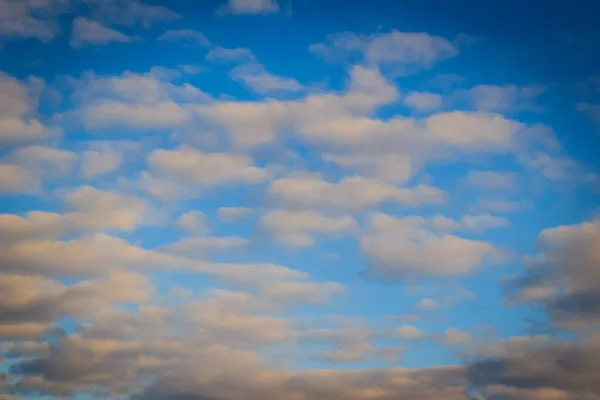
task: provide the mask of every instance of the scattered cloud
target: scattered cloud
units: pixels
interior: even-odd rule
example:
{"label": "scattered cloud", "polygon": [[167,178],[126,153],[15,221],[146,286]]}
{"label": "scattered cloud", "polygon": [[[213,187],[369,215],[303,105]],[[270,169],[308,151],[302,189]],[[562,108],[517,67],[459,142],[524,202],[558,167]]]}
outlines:
{"label": "scattered cloud", "polygon": [[78,49],[87,46],[102,46],[115,42],[126,43],[131,42],[135,39],[127,35],[114,29],[104,26],[97,22],[89,20],[83,17],[78,17],[73,22],[70,43],[71,47]]}
{"label": "scattered cloud", "polygon": [[244,15],[263,15],[275,13],[279,13],[280,9],[277,0],[227,0],[227,4],[220,8],[219,12],[223,14]]}
{"label": "scattered cloud", "polygon": [[185,43],[191,43],[202,46],[207,47],[211,46],[210,40],[201,32],[195,30],[187,29],[183,29],[179,30],[168,30],[157,38],[158,41],[173,42],[177,42],[181,41]]}

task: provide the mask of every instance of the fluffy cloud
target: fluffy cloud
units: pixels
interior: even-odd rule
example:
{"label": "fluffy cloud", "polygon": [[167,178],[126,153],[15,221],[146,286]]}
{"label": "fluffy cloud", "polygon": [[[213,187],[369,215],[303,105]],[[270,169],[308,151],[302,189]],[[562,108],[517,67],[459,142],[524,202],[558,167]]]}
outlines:
{"label": "fluffy cloud", "polygon": [[217,211],[217,215],[219,219],[225,222],[232,222],[238,219],[242,218],[251,214],[253,210],[247,207],[220,207]]}
{"label": "fluffy cloud", "polygon": [[312,245],[314,241],[313,235],[341,235],[349,233],[356,229],[356,225],[354,219],[348,216],[333,217],[319,214],[313,211],[305,211],[275,210],[267,213],[262,217],[260,222],[262,226],[269,230],[276,240],[288,245],[302,247]]}
{"label": "fluffy cloud", "polygon": [[540,112],[545,110],[536,103],[537,97],[544,93],[546,88],[539,86],[519,87],[515,85],[496,86],[492,85],[480,85],[468,90],[460,90],[456,92],[456,96],[464,96],[469,100],[475,109],[484,111],[495,112],[517,112],[521,111]]}
{"label": "fluffy cloud", "polygon": [[179,228],[189,233],[198,234],[203,234],[209,231],[209,223],[208,218],[204,212],[196,210],[192,210],[185,213],[179,216],[177,220],[177,224]]}
{"label": "fluffy cloud", "polygon": [[459,52],[454,45],[444,38],[423,33],[403,32],[393,30],[388,33],[367,35],[362,35],[346,32],[330,35],[325,42],[311,45],[309,50],[329,61],[345,60],[355,54],[359,54],[367,65],[391,66],[397,72],[403,74],[410,73],[422,68],[431,68],[436,62],[455,57]]}
{"label": "fluffy cloud", "polygon": [[512,400],[526,400],[538,398],[559,399],[567,399],[578,398],[594,400],[600,397],[600,389],[596,377],[600,371],[600,365],[597,360],[600,349],[598,337],[593,337],[580,343],[561,342],[542,344],[533,343],[514,349],[509,349],[493,357],[487,357],[473,363],[469,368],[469,376],[471,383],[493,398],[504,398]]}
{"label": "fluffy cloud", "polygon": [[441,107],[442,103],[442,96],[438,94],[432,93],[425,93],[413,92],[405,96],[403,100],[404,105],[413,109],[419,112],[426,112],[433,111]]}
{"label": "fluffy cloud", "polygon": [[70,44],[72,48],[81,48],[85,46],[99,46],[106,45],[113,42],[118,42],[125,43],[133,41],[133,38],[123,33],[111,28],[106,27],[97,22],[89,20],[83,17],[78,17],[73,22]]}
{"label": "fluffy cloud", "polygon": [[279,6],[276,0],[227,0],[227,4],[219,10],[222,13],[227,13],[237,15],[243,15],[270,14],[279,12]]}
{"label": "fluffy cloud", "polygon": [[354,211],[377,206],[385,202],[395,203],[406,206],[418,206],[422,204],[436,204],[444,201],[444,192],[437,188],[426,186],[419,186],[412,188],[398,188],[381,181],[358,177],[345,178],[339,182],[330,183],[317,176],[305,175],[283,178],[272,181],[267,190],[268,197],[278,204],[294,207],[315,207],[339,209]]}
{"label": "fluffy cloud", "polygon": [[255,92],[262,94],[282,92],[298,92],[304,89],[303,87],[296,79],[279,76],[268,72],[261,64],[254,63],[237,66],[229,73],[233,79],[242,82]]}
{"label": "fluffy cloud", "polygon": [[415,277],[434,276],[443,277],[463,275],[471,272],[482,264],[488,258],[492,259],[498,256],[498,250],[491,244],[464,238],[446,233],[439,233],[421,226],[422,218],[411,218],[397,219],[387,215],[378,214],[370,218],[370,231],[361,237],[360,242],[361,250],[369,262],[369,272],[375,276],[384,279],[399,279]]}
{"label": "fluffy cloud", "polygon": [[48,42],[52,40],[58,32],[58,25],[56,19],[59,15],[67,10],[70,3],[68,0],[48,1],[22,0],[24,1],[1,0],[0,3],[0,35],[12,38],[36,38],[43,42]]}
{"label": "fluffy cloud", "polygon": [[264,182],[269,178],[270,173],[267,169],[253,166],[250,158],[242,154],[228,153],[204,153],[189,146],[182,146],[177,150],[156,150],[148,156],[148,162],[152,171],[157,174],[168,177],[173,180],[201,186],[212,186],[236,183],[245,183],[250,184]]}
{"label": "fluffy cloud", "polygon": [[45,127],[36,117],[37,107],[40,91],[43,88],[44,82],[36,78],[30,78],[26,81],[21,81],[4,73],[0,73],[0,146],[5,146],[43,140],[61,133],[60,129]]}
{"label": "fluffy cloud", "polygon": [[255,57],[251,50],[246,48],[225,48],[218,46],[216,46],[209,51],[205,56],[208,61],[215,62],[222,62],[229,63],[234,62],[253,61]]}
{"label": "fluffy cloud", "polygon": [[596,219],[576,225],[563,226],[547,229],[539,233],[538,244],[542,254],[531,260],[523,276],[517,276],[507,283],[511,299],[518,302],[531,301],[541,304],[548,312],[552,323],[567,329],[581,329],[598,323],[600,315],[600,292],[598,291],[600,275],[597,267],[600,263],[600,254],[597,244],[600,239],[600,220]]}
{"label": "fluffy cloud", "polygon": [[169,30],[164,33],[157,38],[158,41],[174,42],[175,41],[183,41],[186,43],[193,43],[198,45],[207,47],[211,45],[209,39],[201,32],[189,29],[184,29],[180,30]]}
{"label": "fluffy cloud", "polygon": [[91,9],[92,16],[97,20],[107,25],[135,26],[138,25],[144,28],[148,29],[154,24],[162,21],[166,22],[181,19],[180,15],[165,7],[148,5],[138,0],[83,0]]}

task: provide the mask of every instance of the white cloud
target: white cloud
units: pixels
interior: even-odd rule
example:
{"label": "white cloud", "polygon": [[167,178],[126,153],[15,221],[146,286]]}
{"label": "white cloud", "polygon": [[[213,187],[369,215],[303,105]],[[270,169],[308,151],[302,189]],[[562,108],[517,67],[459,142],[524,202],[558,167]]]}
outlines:
{"label": "white cloud", "polygon": [[432,67],[436,62],[455,57],[459,51],[454,45],[444,38],[423,33],[403,32],[393,30],[388,33],[367,35],[359,35],[348,32],[340,33],[328,36],[326,42],[310,45],[310,51],[329,61],[336,61],[345,60],[353,55],[360,54],[367,65],[374,66],[378,65],[383,67],[390,66],[398,73],[405,74],[411,73],[423,68],[427,69]]}
{"label": "white cloud", "polygon": [[254,211],[250,208],[246,207],[220,207],[217,211],[217,215],[220,220],[224,222],[232,222],[250,215]]}
{"label": "white cloud", "polygon": [[502,86],[490,85],[478,85],[471,89],[465,90],[458,90],[455,94],[458,96],[465,96],[470,102],[475,109],[490,112],[516,112],[523,111],[540,112],[545,109],[535,102],[539,96],[544,93],[546,89],[540,86],[519,87],[515,85],[506,85]]}
{"label": "white cloud", "polygon": [[40,180],[27,169],[17,165],[7,164],[0,164],[0,192],[4,193],[21,194],[32,194],[38,192],[41,184]]}
{"label": "white cloud", "polygon": [[21,81],[0,71],[0,145],[1,147],[38,141],[61,134],[61,130],[56,128],[49,128],[43,125],[36,117],[37,105],[41,89],[43,89],[44,82],[37,78],[30,78],[25,81]]}
{"label": "white cloud", "polygon": [[152,225],[161,224],[163,219],[160,213],[144,200],[135,196],[100,190],[90,186],[85,186],[74,189],[65,194],[64,199],[68,207],[72,212],[63,215],[72,224],[83,229],[95,231],[111,230],[112,229],[129,232],[133,231],[140,225]]}
{"label": "white cloud", "polygon": [[441,107],[443,101],[441,95],[433,93],[421,92],[412,92],[405,96],[403,100],[404,105],[413,109],[418,112],[428,112],[433,111]]}
{"label": "white cloud", "polygon": [[148,5],[138,0],[82,0],[91,7],[92,15],[95,19],[107,25],[111,25],[134,26],[139,25],[147,29],[156,23],[162,21],[166,22],[178,20],[182,16],[165,7]]}
{"label": "white cloud", "polygon": [[227,0],[227,4],[219,10],[222,13],[240,15],[262,15],[274,13],[278,13],[280,10],[277,0]]}
{"label": "white cloud", "polygon": [[360,238],[361,251],[369,262],[369,272],[379,278],[396,280],[415,277],[419,278],[431,276],[438,277],[460,276],[471,273],[488,259],[494,259],[499,255],[498,250],[488,243],[463,238],[445,233],[439,233],[421,226],[423,220],[419,217],[409,217],[401,219],[397,219],[387,215],[378,214],[371,217],[369,222],[370,230]]}
{"label": "white cloud", "polygon": [[121,154],[114,152],[106,151],[108,152],[102,152],[95,150],[90,150],[82,153],[82,160],[81,173],[84,179],[92,179],[96,177],[106,175],[118,169],[121,165],[123,160]]}
{"label": "white cloud", "polygon": [[414,307],[416,310],[423,311],[434,311],[439,309],[440,308],[440,304],[434,300],[433,300],[429,298],[423,298],[416,303]]}
{"label": "white cloud", "polygon": [[239,63],[243,62],[254,61],[255,57],[251,50],[246,48],[225,48],[218,46],[216,46],[207,53],[205,57],[208,61],[214,62],[218,62],[231,63],[235,62]]}
{"label": "white cloud", "polygon": [[163,102],[152,105],[130,105],[120,102],[106,102],[106,103],[95,105],[91,105],[82,110],[81,115],[83,120],[87,127],[92,128],[97,128],[115,126],[121,125],[126,127],[151,130],[156,129],[166,129],[184,124],[190,120],[190,116],[188,112],[180,106],[173,102]]}
{"label": "white cloud", "polygon": [[443,334],[439,335],[435,335],[435,337],[439,337],[440,340],[447,344],[453,345],[464,344],[469,343],[472,339],[472,335],[464,331],[454,328],[448,328]]}
{"label": "white cloud", "polygon": [[413,340],[422,338],[426,335],[423,331],[416,327],[411,325],[403,325],[403,326],[396,328],[395,331],[398,335],[404,339],[409,340]]}
{"label": "white cloud", "polygon": [[387,184],[382,181],[364,178],[358,176],[345,178],[338,182],[327,182],[316,176],[304,176],[300,175],[278,179],[271,182],[267,190],[267,194],[271,200],[278,204],[285,206],[307,208],[329,207],[334,209],[354,211],[378,206],[383,203],[388,202],[410,207],[415,207],[424,204],[439,204],[445,200],[445,193],[438,188],[427,186],[419,186],[412,188],[400,188]]}
{"label": "white cloud", "polygon": [[238,249],[245,247],[248,243],[247,239],[235,236],[231,236],[229,237],[198,237],[184,238],[179,241],[159,248],[159,251],[193,258],[198,257],[205,257],[213,252],[222,251],[228,251]]}
{"label": "white cloud", "polygon": [[27,0],[21,0],[17,1],[9,0],[0,0],[0,35],[10,38],[36,38],[43,42],[49,42],[56,36],[59,30],[57,20],[58,16],[67,10],[70,2],[66,0],[45,1]]}
{"label": "white cloud", "polygon": [[275,92],[298,92],[304,89],[303,87],[296,79],[284,77],[273,74],[267,71],[261,64],[253,63],[238,66],[230,71],[230,75],[233,79],[241,82],[257,93],[263,94]]}
{"label": "white cloud", "polygon": [[351,233],[356,230],[357,226],[353,218],[346,216],[334,217],[320,214],[313,211],[302,211],[277,210],[266,213],[261,219],[260,223],[263,227],[269,230],[275,239],[287,245],[301,247],[309,246],[314,243],[314,239],[313,235],[341,235]]}
{"label": "white cloud", "polygon": [[116,30],[102,25],[98,22],[89,20],[83,17],[78,17],[73,22],[71,37],[70,42],[71,47],[78,49],[87,46],[101,46],[116,42],[125,43],[132,42],[134,38]]}
{"label": "white cloud", "polygon": [[197,235],[201,235],[207,233],[209,230],[209,223],[208,218],[204,212],[196,210],[192,210],[185,213],[179,216],[177,220],[177,224],[179,228],[189,233]]}
{"label": "white cloud", "polygon": [[228,153],[204,153],[189,146],[182,146],[177,150],[156,150],[148,156],[148,163],[152,171],[176,181],[203,186],[212,186],[236,183],[256,184],[266,181],[270,175],[267,169],[253,166],[250,158],[242,154]]}
{"label": "white cloud", "polygon": [[28,169],[29,171],[37,176],[48,175],[52,175],[63,176],[70,172],[78,157],[76,153],[72,151],[42,146],[25,146],[14,151],[8,154],[5,159]]}
{"label": "white cloud", "polygon": [[191,42],[200,46],[209,47],[211,44],[210,40],[201,32],[195,30],[187,29],[183,29],[179,30],[168,30],[157,38],[158,41],[169,41],[167,42],[183,41],[187,43]]}

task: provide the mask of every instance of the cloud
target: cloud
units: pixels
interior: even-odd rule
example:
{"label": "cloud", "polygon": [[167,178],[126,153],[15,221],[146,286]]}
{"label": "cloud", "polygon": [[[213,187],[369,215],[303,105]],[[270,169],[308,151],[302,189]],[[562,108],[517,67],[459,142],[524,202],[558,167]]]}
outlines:
{"label": "cloud", "polygon": [[101,46],[116,42],[124,43],[131,42],[135,39],[116,30],[104,26],[97,22],[89,20],[83,17],[78,17],[73,22],[71,38],[70,43],[71,47],[78,49],[87,46]]}
{"label": "cloud", "polygon": [[205,153],[187,146],[182,146],[175,150],[156,150],[148,156],[148,163],[152,171],[175,181],[207,187],[236,183],[256,184],[266,181],[270,175],[267,169],[253,166],[250,158],[242,154],[228,153]]}
{"label": "cloud", "polygon": [[541,253],[529,263],[524,275],[518,276],[507,282],[506,287],[510,300],[514,302],[523,302],[530,301],[541,305],[548,312],[551,324],[567,329],[577,330],[598,323],[600,316],[600,276],[596,267],[600,262],[600,254],[596,245],[600,237],[600,220],[595,219],[581,224],[562,226],[543,230],[538,237],[538,246]]}
{"label": "cloud", "polygon": [[586,114],[594,123],[600,123],[600,104],[587,103],[583,102],[582,103],[578,103],[576,106],[577,111],[579,111]]}
{"label": "cloud", "polygon": [[502,86],[492,85],[479,85],[467,90],[457,90],[455,95],[461,97],[466,97],[473,107],[477,110],[492,112],[510,113],[526,111],[533,112],[541,112],[545,109],[537,103],[537,98],[545,92],[547,88],[540,86],[533,86],[519,87],[515,85],[506,85]]}
{"label": "cloud", "polygon": [[254,211],[250,208],[246,207],[220,207],[217,211],[217,215],[220,220],[224,222],[233,222],[237,220],[245,217],[251,214]]}
{"label": "cloud", "polygon": [[91,150],[83,152],[82,157],[81,173],[84,179],[92,179],[97,177],[106,175],[119,169],[123,161],[122,155],[116,152],[108,150],[106,151]]}
{"label": "cloud", "polygon": [[494,357],[487,357],[472,363],[469,367],[469,378],[471,383],[493,398],[504,398],[512,400],[526,400],[538,398],[561,399],[581,398],[594,400],[600,396],[600,387],[596,378],[600,368],[598,361],[598,355],[600,351],[600,343],[597,336],[579,343],[561,342],[542,344],[532,343],[528,346],[522,346],[516,349],[510,349]]}
{"label": "cloud", "polygon": [[70,1],[66,0],[43,1],[27,0],[20,1],[2,0],[0,3],[0,35],[13,39],[35,38],[43,42],[50,42],[59,32],[57,20],[58,16],[69,10]]}
{"label": "cloud", "polygon": [[434,311],[439,309],[440,308],[440,304],[434,300],[428,298],[424,298],[420,300],[414,306],[416,310],[423,311]]}
{"label": "cloud", "polygon": [[309,246],[314,243],[314,239],[313,235],[342,235],[350,233],[356,230],[357,226],[353,218],[346,216],[335,217],[319,214],[313,211],[274,210],[266,213],[261,219],[260,224],[270,232],[276,240],[287,245],[301,247]]}
{"label": "cloud", "polygon": [[369,263],[369,273],[381,279],[394,280],[410,278],[459,276],[471,273],[488,259],[495,259],[498,255],[498,250],[488,243],[463,238],[450,234],[436,232],[420,226],[421,218],[411,218],[397,219],[387,215],[379,214],[371,217],[369,222],[370,230],[361,237],[360,242],[361,251]]}
{"label": "cloud", "polygon": [[158,250],[163,252],[175,254],[193,258],[201,257],[205,257],[213,252],[220,251],[228,251],[238,249],[247,246],[249,240],[235,236],[233,237],[202,237],[184,238],[179,241],[159,248]]}
{"label": "cloud", "polygon": [[409,340],[413,340],[422,338],[425,336],[424,332],[417,328],[411,325],[403,325],[403,326],[396,328],[395,331],[398,335],[404,339]]}
{"label": "cloud", "polygon": [[183,29],[179,30],[168,30],[157,38],[158,41],[176,42],[181,41],[185,43],[191,43],[202,46],[207,47],[211,46],[211,43],[207,37],[201,32],[195,30],[187,29]]}
{"label": "cloud", "polygon": [[134,73],[126,71],[121,75],[108,77],[88,73],[73,82],[74,90],[70,100],[74,103],[74,110],[70,113],[78,119],[90,130],[119,127],[149,131],[181,127],[192,122],[192,116],[187,108],[189,103],[202,103],[209,100],[210,96],[193,86],[186,83],[180,84],[171,83],[169,74],[165,74],[163,70],[154,68],[147,73]]}
{"label": "cloud", "polygon": [[438,204],[444,201],[445,196],[443,191],[437,188],[428,186],[419,186],[412,188],[400,188],[389,185],[381,181],[364,178],[358,176],[345,178],[338,182],[327,182],[316,176],[304,176],[300,175],[277,179],[271,182],[267,190],[267,196],[274,202],[283,206],[306,208],[329,208],[353,211],[375,207],[388,202],[410,207],[415,207],[424,204]]}
{"label": "cloud", "polygon": [[242,82],[255,92],[262,94],[277,92],[298,92],[303,90],[304,88],[296,79],[283,77],[270,73],[261,65],[256,63],[239,65],[230,71],[230,75],[234,80]]}
{"label": "cloud", "polygon": [[21,81],[0,71],[0,147],[2,147],[42,140],[47,138],[56,136],[62,132],[57,128],[49,128],[43,125],[37,118],[36,112],[40,93],[45,83],[37,78],[30,78],[25,81]]}
{"label": "cloud", "polygon": [[225,48],[218,46],[216,46],[207,53],[205,57],[208,61],[215,62],[231,63],[238,62],[244,62],[253,61],[255,57],[251,50],[246,48]]}
{"label": "cloud", "polygon": [[200,235],[209,232],[209,223],[208,218],[204,212],[196,210],[192,210],[180,215],[177,220],[177,224],[179,228],[189,233]]}
{"label": "cloud", "polygon": [[148,5],[138,0],[83,0],[91,9],[94,19],[108,25],[134,26],[139,25],[144,28],[149,29],[154,24],[161,21],[168,22],[177,20],[183,17],[180,15],[165,7]]}
{"label": "cloud", "polygon": [[222,7],[219,12],[224,14],[243,15],[263,15],[275,13],[279,13],[280,9],[277,0],[227,0],[227,4]]}
{"label": "cloud", "polygon": [[426,112],[433,111],[441,107],[442,103],[442,96],[438,94],[432,93],[420,92],[412,92],[405,96],[403,100],[404,105],[413,109],[419,112]]}
{"label": "cloud", "polygon": [[4,193],[23,194],[32,194],[38,192],[41,184],[38,178],[37,178],[29,171],[21,166],[8,164],[0,164],[0,192]]}
{"label": "cloud", "polygon": [[426,33],[402,32],[391,30],[390,32],[367,35],[359,35],[348,32],[339,33],[328,36],[325,42],[310,45],[310,51],[330,62],[343,61],[356,56],[368,66],[379,66],[392,68],[396,73],[403,74],[413,73],[420,69],[429,69],[437,62],[454,57],[458,54],[457,48],[447,40],[441,37],[430,35]]}

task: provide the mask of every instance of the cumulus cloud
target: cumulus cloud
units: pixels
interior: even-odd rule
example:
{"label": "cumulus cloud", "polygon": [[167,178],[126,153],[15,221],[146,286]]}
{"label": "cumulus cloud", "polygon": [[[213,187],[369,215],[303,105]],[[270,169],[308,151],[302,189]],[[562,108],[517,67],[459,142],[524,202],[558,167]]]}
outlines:
{"label": "cumulus cloud", "polygon": [[196,210],[192,210],[180,215],[177,219],[177,224],[179,228],[189,233],[196,234],[203,234],[209,232],[209,223],[207,215],[204,212]]}
{"label": "cumulus cloud", "polygon": [[108,25],[134,26],[138,25],[146,29],[150,28],[153,24],[163,21],[165,22],[174,21],[182,17],[166,7],[149,5],[137,0],[82,0],[91,8],[91,12],[94,19]]}
{"label": "cumulus cloud", "polygon": [[219,12],[224,14],[243,15],[262,15],[274,13],[278,13],[280,10],[277,0],[227,0],[227,4],[222,7]]}
{"label": "cumulus cloud", "polygon": [[497,249],[489,243],[468,239],[446,233],[438,233],[423,226],[420,218],[411,218],[397,219],[388,215],[378,214],[370,218],[370,230],[361,237],[360,242],[361,251],[369,262],[369,273],[382,279],[397,279],[433,276],[444,277],[465,275],[473,271],[488,259],[495,259],[499,254]]}
{"label": "cumulus cloud", "polygon": [[537,112],[541,112],[545,110],[537,102],[537,98],[546,91],[546,87],[538,86],[519,87],[515,85],[506,85],[502,86],[490,85],[479,85],[467,90],[457,90],[456,96],[465,96],[475,109],[485,111],[507,113],[524,111]]}
{"label": "cumulus cloud", "polygon": [[541,232],[538,238],[538,245],[541,253],[529,263],[524,275],[515,277],[507,283],[510,300],[518,302],[531,301],[542,305],[547,310],[552,324],[569,329],[581,329],[598,323],[600,315],[600,294],[598,290],[600,276],[596,267],[600,264],[600,254],[596,245],[600,237],[600,220],[596,219],[576,225],[570,225],[547,229]]}
{"label": "cumulus cloud", "polygon": [[371,66],[391,67],[396,73],[407,74],[418,70],[431,68],[436,62],[455,57],[458,53],[458,49],[449,41],[441,37],[425,33],[411,32],[401,32],[393,30],[387,33],[380,33],[369,35],[359,35],[349,32],[340,33],[328,36],[325,42],[310,45],[310,51],[328,61],[341,61],[357,55],[362,61]]}
{"label": "cumulus cloud", "polygon": [[260,64],[254,63],[237,66],[231,70],[230,74],[233,79],[241,82],[246,85],[255,92],[262,94],[282,92],[298,92],[303,90],[303,86],[295,79],[276,75],[269,72]]}
{"label": "cumulus cloud", "polygon": [[404,105],[413,109],[419,112],[426,112],[433,111],[441,107],[442,103],[442,96],[438,94],[433,93],[419,92],[413,92],[405,96],[403,100]]}
{"label": "cumulus cloud", "polygon": [[0,71],[0,146],[4,147],[17,144],[21,144],[29,142],[38,141],[61,134],[61,129],[47,127],[37,119],[37,107],[41,88],[43,88],[44,82],[36,78],[30,78],[25,81],[21,81]]}
{"label": "cumulus cloud", "polygon": [[89,20],[83,17],[78,17],[73,22],[70,43],[71,47],[78,49],[87,46],[102,46],[114,42],[128,43],[135,39],[123,33],[111,28],[106,27],[95,21]]}
{"label": "cumulus cloud", "polygon": [[254,211],[250,208],[246,207],[220,207],[217,211],[217,215],[219,219],[225,222],[232,222],[250,215]]}
{"label": "cumulus cloud", "polygon": [[189,146],[183,146],[174,150],[156,150],[148,156],[148,162],[152,171],[159,175],[164,176],[176,181],[202,186],[212,186],[236,183],[256,184],[266,181],[270,176],[270,172],[265,168],[257,167],[252,165],[252,161],[247,155],[232,153],[204,153]]}
{"label": "cumulus cloud", "polygon": [[216,46],[207,53],[205,57],[208,61],[215,62],[220,62],[229,63],[236,62],[253,61],[255,57],[251,50],[246,48],[225,48],[218,46]]}
{"label": "cumulus cloud", "polygon": [[175,42],[182,41],[185,43],[191,43],[205,47],[209,47],[211,44],[210,40],[201,32],[195,30],[187,29],[182,29],[180,30],[168,30],[157,38],[158,41]]}
{"label": "cumulus cloud", "polygon": [[274,210],[267,213],[261,218],[260,222],[263,227],[270,231],[275,239],[287,245],[301,247],[312,245],[314,241],[313,235],[341,235],[350,233],[357,228],[356,224],[353,218],[346,216],[335,217],[319,214],[313,211]]}
{"label": "cumulus cloud", "polygon": [[43,42],[50,42],[59,32],[57,20],[58,16],[69,9],[70,1],[66,0],[46,1],[25,0],[21,1],[3,0],[0,3],[0,35],[13,39],[28,38],[35,38]]}
{"label": "cumulus cloud", "polygon": [[428,186],[419,186],[412,188],[399,188],[378,180],[363,178],[358,176],[345,178],[339,182],[329,182],[322,180],[319,176],[303,175],[297,175],[278,179],[271,182],[267,190],[267,194],[275,203],[289,207],[312,208],[317,207],[339,209],[354,211],[381,205],[385,201],[410,207],[418,206],[422,204],[438,204],[444,201],[445,196],[443,191],[437,188]]}

